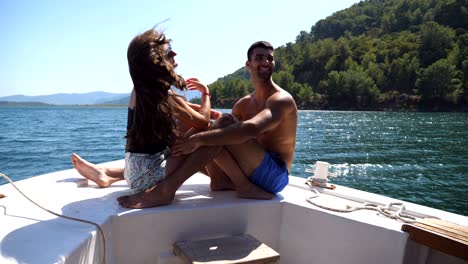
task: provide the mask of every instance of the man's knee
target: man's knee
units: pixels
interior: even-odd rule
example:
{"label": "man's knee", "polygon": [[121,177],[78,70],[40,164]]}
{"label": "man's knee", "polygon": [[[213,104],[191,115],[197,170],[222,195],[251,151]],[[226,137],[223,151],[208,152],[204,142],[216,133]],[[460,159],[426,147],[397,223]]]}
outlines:
{"label": "man's knee", "polygon": [[235,123],[239,122],[236,117],[231,114],[229,114],[223,113],[221,117],[220,117],[213,123],[212,128],[223,128]]}

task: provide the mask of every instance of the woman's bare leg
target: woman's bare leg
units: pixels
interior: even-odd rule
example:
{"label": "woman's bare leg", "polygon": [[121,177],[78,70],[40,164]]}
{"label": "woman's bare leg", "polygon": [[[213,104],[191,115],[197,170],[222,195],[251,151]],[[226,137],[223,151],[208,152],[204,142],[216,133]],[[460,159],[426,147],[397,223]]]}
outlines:
{"label": "woman's bare leg", "polygon": [[122,168],[103,168],[96,165],[87,161],[76,154],[72,152],[71,161],[75,168],[81,175],[97,184],[100,188],[105,188],[116,182],[124,179],[123,175],[124,169]]}
{"label": "woman's bare leg", "polygon": [[103,167],[99,167],[104,171],[106,175],[112,178],[116,178],[122,180],[124,179],[124,168],[117,168]]}

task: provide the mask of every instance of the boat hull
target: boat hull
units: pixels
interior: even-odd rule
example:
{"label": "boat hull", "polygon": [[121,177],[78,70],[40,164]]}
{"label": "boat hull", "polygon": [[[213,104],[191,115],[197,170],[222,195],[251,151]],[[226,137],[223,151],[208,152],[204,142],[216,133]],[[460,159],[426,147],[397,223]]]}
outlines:
{"label": "boat hull", "polygon": [[[280,253],[280,263],[389,263],[466,263],[462,260],[410,241],[407,233],[401,231],[402,222],[387,218],[374,211],[364,210],[342,213],[317,207],[306,201],[313,194],[303,178],[291,177],[289,185],[273,199],[267,201],[240,199],[232,191],[214,192],[209,191],[209,178],[201,174],[194,175],[177,192],[175,200],[171,205],[140,210],[121,208],[116,201],[117,196],[130,193],[125,181],[119,182],[108,188],[102,189],[82,178],[72,169],[39,176],[17,182],[18,187],[39,204],[53,211],[95,222],[103,228],[106,240],[106,263],[181,263],[173,253],[173,243],[183,240],[195,240],[245,234],[251,235]],[[104,247],[101,237],[94,226],[57,217],[38,208],[21,196],[10,184],[0,186],[0,192],[8,196],[0,200],[4,213],[0,215],[0,243],[0,263],[101,263]],[[355,205],[368,200],[383,205],[397,200],[340,186],[334,190],[317,189],[321,194],[317,201],[331,207],[342,208],[349,204]],[[405,202],[407,210],[423,215],[434,216],[463,225],[468,226],[468,217]],[[122,160],[104,164],[117,167],[124,165]]]}

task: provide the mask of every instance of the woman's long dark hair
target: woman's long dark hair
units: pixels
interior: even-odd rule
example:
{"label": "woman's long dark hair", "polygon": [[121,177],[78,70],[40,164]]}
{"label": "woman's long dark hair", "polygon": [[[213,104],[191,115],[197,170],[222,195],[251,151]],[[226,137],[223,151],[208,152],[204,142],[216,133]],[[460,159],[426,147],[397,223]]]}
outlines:
{"label": "woman's long dark hair", "polygon": [[133,82],[136,95],[136,102],[133,121],[126,135],[128,149],[140,149],[150,145],[156,145],[162,140],[171,140],[178,132],[174,117],[175,110],[184,111],[176,102],[173,95],[168,94],[172,85],[180,89],[186,86],[183,78],[175,73],[174,66],[170,63],[167,52],[167,46],[171,42],[164,34],[154,29],[150,29],[143,33],[136,36],[131,42],[128,47],[127,56],[130,74]]}

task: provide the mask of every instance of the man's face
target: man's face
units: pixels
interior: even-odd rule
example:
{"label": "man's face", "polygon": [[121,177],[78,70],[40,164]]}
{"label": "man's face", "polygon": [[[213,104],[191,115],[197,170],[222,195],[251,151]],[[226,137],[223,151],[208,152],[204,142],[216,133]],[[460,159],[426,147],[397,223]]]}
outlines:
{"label": "man's face", "polygon": [[170,44],[167,44],[166,47],[166,56],[168,60],[173,66],[175,69],[178,65],[175,60],[175,56],[178,54],[176,52],[172,50],[172,48]]}
{"label": "man's face", "polygon": [[273,73],[275,66],[274,55],[274,51],[270,49],[260,48],[255,48],[252,52],[252,56],[250,61],[247,61],[246,65],[250,70],[251,74],[261,79],[266,80],[270,79]]}

